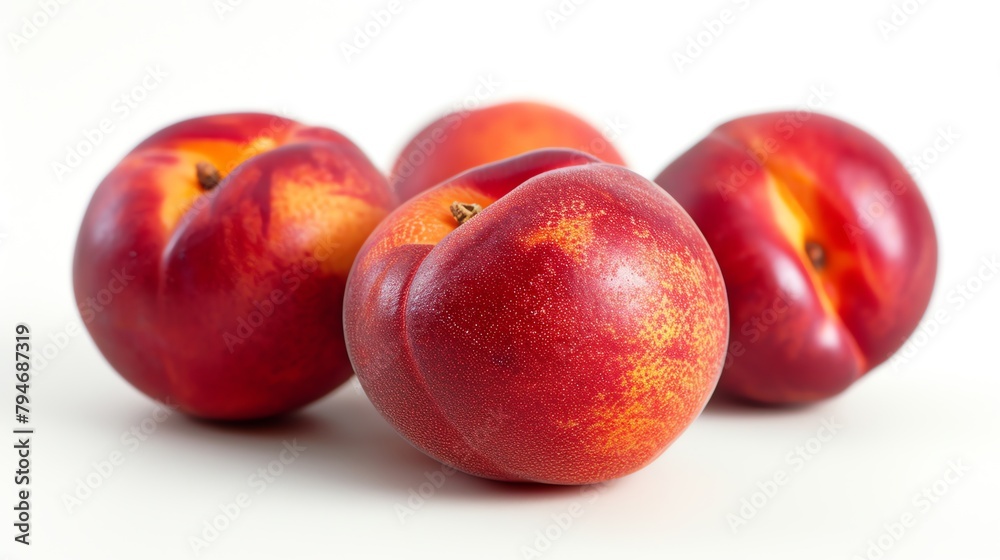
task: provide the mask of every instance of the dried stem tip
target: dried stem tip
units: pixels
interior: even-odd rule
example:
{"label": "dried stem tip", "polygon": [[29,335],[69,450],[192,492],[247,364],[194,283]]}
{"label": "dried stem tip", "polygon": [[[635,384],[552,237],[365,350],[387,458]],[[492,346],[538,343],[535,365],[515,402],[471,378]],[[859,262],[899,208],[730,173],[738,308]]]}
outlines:
{"label": "dried stem tip", "polygon": [[209,162],[201,161],[196,164],[196,172],[198,181],[201,187],[205,190],[210,190],[219,184],[221,180],[221,176],[217,168]]}
{"label": "dried stem tip", "polygon": [[450,210],[458,225],[461,225],[482,211],[482,207],[480,205],[473,203],[463,203],[455,201],[450,205]]}
{"label": "dried stem tip", "polygon": [[806,253],[815,269],[822,270],[826,265],[826,253],[824,248],[820,244],[810,241],[805,244]]}

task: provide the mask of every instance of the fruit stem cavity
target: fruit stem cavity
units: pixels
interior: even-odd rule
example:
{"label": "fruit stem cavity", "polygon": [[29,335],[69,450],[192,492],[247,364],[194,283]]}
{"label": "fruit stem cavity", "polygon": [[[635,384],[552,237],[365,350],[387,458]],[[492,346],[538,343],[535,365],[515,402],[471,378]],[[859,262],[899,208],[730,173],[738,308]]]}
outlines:
{"label": "fruit stem cavity", "polygon": [[463,203],[455,201],[451,204],[450,209],[451,212],[458,224],[460,226],[483,210],[481,205],[473,203]]}
{"label": "fruit stem cavity", "polygon": [[815,269],[817,270],[821,270],[826,267],[827,262],[826,251],[820,244],[809,240],[805,245],[806,253]]}
{"label": "fruit stem cavity", "polygon": [[196,164],[196,173],[199,184],[205,191],[210,190],[217,186],[221,180],[221,176],[217,168],[209,162],[201,161]]}

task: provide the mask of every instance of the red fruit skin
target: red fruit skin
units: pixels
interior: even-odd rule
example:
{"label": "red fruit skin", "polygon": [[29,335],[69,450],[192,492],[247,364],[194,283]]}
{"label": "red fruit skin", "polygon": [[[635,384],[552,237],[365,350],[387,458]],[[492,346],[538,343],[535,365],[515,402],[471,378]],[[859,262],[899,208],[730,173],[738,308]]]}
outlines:
{"label": "red fruit skin", "polygon": [[[396,205],[385,180],[357,147],[339,133],[264,114],[229,114],[196,118],[165,128],[138,145],[101,182],[87,210],[78,237],[73,265],[74,288],[81,315],[98,348],[123,377],[147,395],[202,418],[229,420],[255,419],[291,411],[323,396],[349,378],[351,371],[342,334],[342,296],[349,268],[366,235]],[[196,163],[209,162],[221,172],[222,182],[209,191],[198,183]]]}
{"label": "red fruit skin", "polygon": [[550,148],[569,148],[589,153],[608,163],[624,165],[622,157],[608,139],[597,129],[573,114],[552,106],[531,102],[511,102],[469,111],[453,112],[433,122],[417,134],[400,153],[390,175],[390,186],[402,202],[452,177],[469,169],[536,150]]}
{"label": "red fruit skin", "polygon": [[[917,326],[930,300],[937,268],[937,242],[930,211],[909,173],[885,146],[865,132],[843,121],[819,114],[773,113],[744,117],[722,125],[671,164],[655,180],[691,214],[712,247],[726,280],[733,330],[728,354],[718,393],[765,404],[809,403],[836,395],[895,353]],[[806,244],[819,244],[825,261],[815,265]]]}
{"label": "red fruit skin", "polygon": [[[542,150],[471,170],[407,202],[380,224],[360,252],[349,279],[345,301],[345,328],[348,350],[362,386],[378,410],[415,446],[446,464],[475,475],[500,480],[582,485],[624,476],[651,462],[694,420],[713,391],[723,361],[728,331],[725,289],[711,251],[693,223],[671,198],[635,173],[570,150]],[[459,227],[448,210],[453,201],[481,204],[485,209]]]}

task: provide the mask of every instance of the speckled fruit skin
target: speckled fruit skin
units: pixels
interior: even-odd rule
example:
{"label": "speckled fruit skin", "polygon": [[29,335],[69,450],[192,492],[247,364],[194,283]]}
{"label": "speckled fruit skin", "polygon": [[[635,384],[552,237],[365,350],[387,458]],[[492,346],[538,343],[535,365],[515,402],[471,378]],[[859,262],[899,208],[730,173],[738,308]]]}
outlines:
{"label": "speckled fruit skin", "polygon": [[[161,130],[132,150],[99,185],[83,220],[76,247],[73,270],[75,295],[86,326],[104,356],[121,375],[144,393],[192,415],[213,419],[238,420],[261,418],[293,410],[323,396],[349,378],[351,371],[342,334],[342,297],[350,265],[366,237],[395,205],[386,181],[357,147],[338,133],[266,114],[225,114],[187,120]],[[197,171],[199,164],[212,166],[223,179],[213,188],[206,188]]]}
{"label": "speckled fruit skin", "polygon": [[917,326],[929,302],[937,269],[937,243],[931,216],[919,190],[904,166],[875,138],[848,123],[821,114],[773,113],[745,117],[723,124],[669,166],[655,180],[694,217],[714,251],[727,282],[733,336],[718,393],[768,404],[808,403],[836,395],[896,352]]}
{"label": "speckled fruit skin", "polygon": [[[724,357],[729,324],[724,285],[711,251],[693,222],[667,194],[635,173],[572,150],[541,150],[471,170],[407,202],[380,224],[360,252],[349,279],[345,303],[345,331],[350,355],[361,383],[374,405],[405,438],[434,458],[468,473],[498,480],[572,484],[594,483],[632,473],[652,461],[697,417],[715,387]],[[480,204],[485,209],[460,226],[448,209],[453,202]]]}
{"label": "speckled fruit skin", "polygon": [[531,102],[511,102],[469,111],[451,113],[433,122],[416,135],[399,155],[390,176],[390,185],[400,200],[404,201],[464,171],[530,151],[547,148],[568,148],[589,153],[608,163],[624,165],[622,157],[608,139],[597,129],[573,114],[552,106]]}

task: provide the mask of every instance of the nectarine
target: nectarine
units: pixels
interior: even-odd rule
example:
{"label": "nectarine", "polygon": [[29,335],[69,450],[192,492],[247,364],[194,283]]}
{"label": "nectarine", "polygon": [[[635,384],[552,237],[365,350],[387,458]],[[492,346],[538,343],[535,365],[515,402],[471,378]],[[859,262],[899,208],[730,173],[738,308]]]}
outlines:
{"label": "nectarine", "polygon": [[623,159],[608,139],[597,129],[573,114],[552,106],[531,102],[511,102],[468,111],[453,112],[431,123],[413,138],[398,157],[390,176],[390,186],[402,202],[455,175],[475,167],[538,149],[549,148],[570,148],[590,153],[609,163],[624,165]]}
{"label": "nectarine", "polygon": [[626,475],[651,462],[696,418],[712,392],[724,359],[728,321],[723,281],[708,245],[686,213],[663,190],[629,170],[571,150],[540,150],[471,170],[413,198],[382,222],[364,245],[350,275],[345,300],[345,330],[349,353],[362,386],[376,407],[403,436],[432,457],[466,472],[493,479],[568,484],[592,483]]}
{"label": "nectarine", "polygon": [[219,419],[249,419],[274,415],[300,407],[326,394],[352,375],[342,335],[342,297],[347,274],[366,236],[395,205],[385,180],[358,148],[339,133],[264,114],[226,114],[193,119],[165,128],[139,144],[101,182],[87,210],[79,233],[74,260],[74,287],[79,308],[97,346],[115,369],[145,394],[200,417]]}
{"label": "nectarine", "polygon": [[804,403],[833,396],[894,354],[916,327],[929,302],[937,266],[937,243],[931,216],[921,193],[903,165],[875,138],[848,123],[820,114],[787,113],[760,114],[725,123],[668,166],[655,180],[693,216],[714,251],[726,281],[733,328],[729,353],[718,392],[763,403]]}

